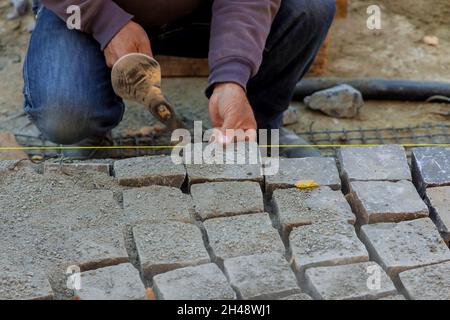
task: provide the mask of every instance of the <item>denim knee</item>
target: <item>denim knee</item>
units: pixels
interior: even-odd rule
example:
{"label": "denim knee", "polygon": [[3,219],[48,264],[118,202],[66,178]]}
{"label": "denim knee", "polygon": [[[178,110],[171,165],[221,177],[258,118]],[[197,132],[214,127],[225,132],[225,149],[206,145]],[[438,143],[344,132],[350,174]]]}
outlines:
{"label": "denim knee", "polygon": [[314,12],[314,17],[316,21],[316,25],[325,32],[328,32],[329,28],[333,22],[336,12],[336,0],[314,0],[315,9]]}
{"label": "denim knee", "polygon": [[[318,50],[322,45],[328,33],[336,13],[336,5],[335,0],[316,0],[312,1],[308,0],[286,0],[291,2],[291,8],[295,8],[291,12],[293,22],[295,26],[291,27],[288,37],[293,41],[295,39],[304,43],[308,43],[309,46]],[[304,23],[300,23],[301,20]],[[300,49],[303,46],[299,46]]]}
{"label": "denim knee", "polygon": [[95,134],[95,129],[91,122],[89,109],[96,106],[84,101],[77,101],[69,97],[60,95],[55,95],[52,99],[47,99],[31,106],[30,102],[26,100],[25,109],[32,121],[41,132],[46,139],[58,144],[70,145],[75,144]]}
{"label": "denim knee", "polygon": [[335,0],[283,0],[279,11],[275,19],[268,39],[266,45],[266,52],[270,52],[278,48],[280,51],[286,51],[284,47],[296,45],[300,50],[305,45],[311,41],[321,42],[326,36],[336,13],[336,5]]}
{"label": "denim knee", "polygon": [[52,12],[42,7],[36,24],[36,28],[31,37],[28,50],[23,69],[25,106],[25,111],[44,137],[55,143],[69,145],[78,143],[85,139],[104,135],[118,125],[122,118],[124,110],[124,105],[122,99],[115,95],[111,83],[110,72],[105,63],[105,58],[97,42],[89,35],[73,30],[67,29],[65,23]]}
{"label": "denim knee", "polygon": [[336,14],[336,0],[316,0],[312,1],[308,0],[287,0],[289,1],[293,1],[293,5],[295,8],[294,12],[305,12],[304,18],[307,19],[307,24],[309,33],[315,38],[323,38],[327,34]]}

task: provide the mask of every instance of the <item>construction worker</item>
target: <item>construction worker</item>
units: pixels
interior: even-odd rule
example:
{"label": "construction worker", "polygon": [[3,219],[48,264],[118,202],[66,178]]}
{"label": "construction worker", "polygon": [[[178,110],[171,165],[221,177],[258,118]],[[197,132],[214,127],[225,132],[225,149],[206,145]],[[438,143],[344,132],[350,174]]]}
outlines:
{"label": "construction worker", "polygon": [[[24,68],[24,79],[25,111],[46,138],[58,144],[81,146],[97,146],[111,144],[110,131],[121,122],[124,111],[124,103],[113,91],[110,80],[111,66],[124,55],[135,52],[151,55],[156,54],[201,58],[208,57],[210,69],[209,83],[206,92],[209,99],[209,110],[213,126],[224,129],[281,129],[283,112],[288,108],[296,85],[310,67],[327,34],[335,13],[335,0],[113,0],[35,0],[32,5],[37,15],[36,26],[31,38]],[[69,30],[66,21],[70,16],[68,8],[75,5],[81,9],[80,30]],[[282,155],[289,157],[303,157],[321,155],[315,148],[301,149],[284,149]],[[280,144],[307,144],[304,140],[283,128],[280,132]],[[92,150],[76,150],[68,155],[84,157],[92,156]]]}

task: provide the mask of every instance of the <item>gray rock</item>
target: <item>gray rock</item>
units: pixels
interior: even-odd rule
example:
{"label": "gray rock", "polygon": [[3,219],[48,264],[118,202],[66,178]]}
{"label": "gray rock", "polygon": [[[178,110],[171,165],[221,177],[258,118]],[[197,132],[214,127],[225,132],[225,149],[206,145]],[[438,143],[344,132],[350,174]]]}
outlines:
{"label": "gray rock", "polygon": [[401,146],[397,145],[385,145],[373,147],[348,147],[339,149],[338,153],[338,157],[340,164],[341,176],[347,185],[353,181],[389,181],[412,180],[410,169],[408,165],[405,149]]}
{"label": "gray rock", "polygon": [[450,186],[442,187],[431,188],[427,190],[427,195],[431,208],[431,218],[436,224],[439,230],[443,236],[445,241],[448,243],[450,242]]}
{"label": "gray rock", "polygon": [[320,188],[309,190],[299,190],[295,188],[290,189],[276,190],[273,195],[273,206],[279,222],[283,235],[288,236],[291,230],[295,227],[317,223],[331,221],[345,221],[351,224],[355,224],[355,216],[352,212],[350,206],[344,197],[341,191],[334,191],[328,187],[320,187]]}
{"label": "gray rock", "polygon": [[412,152],[412,159],[413,181],[422,196],[424,196],[427,188],[431,187],[446,186],[450,186],[450,147],[431,147],[427,148],[415,148]]}
{"label": "gray rock", "polygon": [[450,262],[443,263],[416,269],[407,271],[400,273],[399,277],[408,297],[414,300],[450,300]]}
{"label": "gray rock", "polygon": [[311,96],[305,98],[304,102],[311,110],[319,110],[332,117],[343,118],[354,118],[359,114],[359,110],[363,107],[364,101],[361,93],[353,87],[344,84],[328,89],[316,92]]}
{"label": "gray rock", "polygon": [[16,9],[14,8],[11,12],[7,13],[6,18],[8,20],[13,20],[18,18],[19,16],[19,15]]}
{"label": "gray rock", "polygon": [[[322,300],[374,300],[399,294],[388,275],[384,272],[380,266],[373,262],[366,262],[357,264],[329,267],[323,267],[308,269],[305,275],[308,288],[314,298]],[[379,275],[380,277],[379,281],[375,277]]]}
{"label": "gray rock", "polygon": [[191,193],[194,200],[195,210],[202,220],[213,218],[253,213],[264,212],[264,205],[261,187],[258,183],[252,182],[220,182],[216,183],[195,184],[191,188]]}
{"label": "gray rock", "polygon": [[274,190],[279,189],[293,188],[298,181],[303,180],[313,180],[322,186],[328,186],[335,190],[340,190],[341,186],[341,182],[334,158],[318,158],[285,159],[281,158],[279,165],[279,171],[277,175],[271,176],[266,176],[266,190],[270,196]]}
{"label": "gray rock", "polygon": [[146,293],[145,288],[140,278],[139,273],[131,264],[128,263],[99,269],[81,273],[81,288],[76,295],[82,300],[144,300],[146,297]]}
{"label": "gray rock", "polygon": [[432,221],[427,218],[407,222],[393,223],[386,223],[362,226],[361,231],[361,238],[366,245],[373,259],[380,264],[389,275],[393,276],[406,270],[443,262],[450,260],[450,251],[440,236],[438,231]]}
{"label": "gray rock", "polygon": [[413,184],[409,181],[390,182],[388,181],[362,181],[360,182],[351,182],[351,193],[350,200],[357,215],[359,224],[377,223],[384,222],[396,222],[428,217],[429,213],[428,208],[419,195]]}
{"label": "gray rock", "polygon": [[235,300],[236,296],[224,275],[215,264],[207,264],[199,266],[183,268],[155,276],[153,284],[155,293],[158,299],[165,300]]}
{"label": "gray rock", "polygon": [[17,18],[20,16],[25,15],[28,11],[30,7],[30,5],[29,0],[10,0],[11,3],[14,7],[13,11],[7,14],[6,18],[8,19],[6,20],[12,20]]}
{"label": "gray rock", "polygon": [[195,225],[172,221],[170,222],[140,225],[133,227],[133,233],[139,259],[142,275],[147,279],[152,279],[155,275],[179,268],[211,262],[209,256],[204,246],[200,230]]}
{"label": "gray rock", "polygon": [[296,278],[285,258],[280,253],[270,253],[266,254],[226,259],[224,262],[225,271],[230,281],[231,285],[238,293],[239,298],[247,300],[277,299],[294,294],[300,293]]}
{"label": "gray rock", "polygon": [[287,126],[292,125],[298,123],[299,119],[299,113],[298,109],[291,106],[283,113],[283,126]]}
{"label": "gray rock", "polygon": [[241,256],[255,255],[270,252],[285,253],[285,248],[277,231],[273,228],[269,217],[267,213],[258,213],[239,216],[222,218],[207,220],[204,224],[206,230],[209,238],[209,244],[213,251],[215,256],[221,260]]}
{"label": "gray rock", "polygon": [[162,222],[171,220],[189,223],[193,221],[193,213],[194,209],[192,199],[189,195],[183,194],[180,189],[163,186],[151,186],[127,190],[123,191],[123,201],[126,224],[133,225],[145,222]]}
{"label": "gray rock", "polygon": [[180,188],[185,180],[186,174],[185,167],[181,164],[174,164],[170,156],[153,156],[151,157],[147,157],[133,158],[116,161],[114,164],[114,171],[120,185],[136,187],[139,187],[151,185],[160,185]]}
{"label": "gray rock", "polygon": [[330,266],[369,261],[369,257],[366,249],[357,236],[354,227],[345,222],[339,221],[329,222],[317,223],[310,225],[294,228],[289,237],[292,255],[297,271],[302,274],[307,268],[323,266]]}
{"label": "gray rock", "polygon": [[28,10],[30,7],[30,5],[29,0],[10,0],[17,12],[21,15],[25,14]]}

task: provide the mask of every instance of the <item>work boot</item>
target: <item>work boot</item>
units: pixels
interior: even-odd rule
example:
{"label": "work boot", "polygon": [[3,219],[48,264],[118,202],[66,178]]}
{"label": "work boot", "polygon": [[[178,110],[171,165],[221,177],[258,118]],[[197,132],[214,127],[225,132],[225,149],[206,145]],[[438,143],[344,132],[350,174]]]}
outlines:
{"label": "work boot", "polygon": [[[115,158],[115,150],[111,149],[94,149],[90,148],[84,149],[78,147],[106,147],[114,145],[111,132],[109,132],[102,136],[98,136],[86,139],[74,145],[66,146],[69,149],[63,149],[61,153],[66,158],[73,160],[84,160],[104,158]],[[73,149],[70,148],[73,147]]]}
{"label": "work boot", "polygon": [[307,147],[310,143],[298,135],[294,132],[285,128],[280,128],[280,145],[284,146],[289,145],[295,146],[291,148],[287,147],[280,148],[280,156],[287,158],[300,158],[315,157],[319,157],[322,155],[317,148],[311,147]]}
{"label": "work boot", "polygon": [[279,142],[273,141],[268,143],[272,145],[293,146],[292,148],[287,147],[283,147],[279,149],[279,157],[292,158],[321,157],[321,154],[317,148],[311,147],[307,147],[312,144],[299,136],[294,132],[283,127],[283,114],[281,114],[273,120],[268,123],[257,125],[261,129],[279,129]]}

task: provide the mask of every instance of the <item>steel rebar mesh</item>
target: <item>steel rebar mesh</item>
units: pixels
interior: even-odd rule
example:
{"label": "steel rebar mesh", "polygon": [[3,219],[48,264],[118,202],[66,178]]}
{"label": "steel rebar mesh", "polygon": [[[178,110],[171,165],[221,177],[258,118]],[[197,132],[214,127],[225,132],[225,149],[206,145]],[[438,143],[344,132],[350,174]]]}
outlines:
{"label": "steel rebar mesh", "polygon": [[[361,128],[348,130],[344,129],[340,130],[306,131],[297,133],[315,145],[327,145],[328,147],[321,148],[321,152],[325,155],[330,156],[335,156],[337,148],[342,145],[375,145],[392,144],[409,145],[408,152],[412,145],[435,144],[450,144],[450,125],[441,124],[416,126],[396,128],[392,127],[388,128],[383,128],[365,129]],[[172,149],[164,148],[147,148],[150,146],[166,146],[170,145],[170,135],[166,134],[158,135],[155,134],[147,136],[123,136],[115,137],[114,142],[115,146],[122,147],[114,150],[114,158],[124,158],[150,155],[169,154]],[[57,157],[61,152],[58,150],[52,150],[51,147],[58,147],[45,139],[23,135],[17,135],[17,140],[22,146],[29,147],[50,147],[50,149],[43,150],[26,150],[30,156],[38,155],[47,158]]]}

